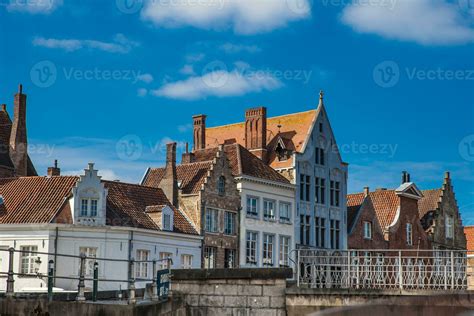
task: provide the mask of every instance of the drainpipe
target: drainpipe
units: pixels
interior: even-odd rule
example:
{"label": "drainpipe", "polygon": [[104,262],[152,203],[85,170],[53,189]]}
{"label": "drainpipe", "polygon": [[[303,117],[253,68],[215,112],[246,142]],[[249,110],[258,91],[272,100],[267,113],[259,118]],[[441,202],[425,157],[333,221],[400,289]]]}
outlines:
{"label": "drainpipe", "polygon": [[57,259],[58,243],[59,233],[59,229],[57,226],[55,229],[54,252],[54,271],[53,286],[56,286],[56,277],[55,279],[57,268]]}
{"label": "drainpipe", "polygon": [[130,262],[132,258],[133,240],[134,232],[132,231],[131,230],[129,235],[128,250],[128,254],[127,271],[127,280],[131,278],[130,277],[132,274]]}

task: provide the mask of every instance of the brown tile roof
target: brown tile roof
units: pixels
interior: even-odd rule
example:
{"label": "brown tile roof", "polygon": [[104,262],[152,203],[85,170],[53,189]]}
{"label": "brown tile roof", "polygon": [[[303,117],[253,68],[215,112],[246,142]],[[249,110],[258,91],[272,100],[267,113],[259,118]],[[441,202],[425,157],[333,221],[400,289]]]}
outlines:
{"label": "brown tile roof", "polygon": [[363,193],[358,193],[354,194],[348,194],[347,196],[347,200],[348,222],[348,229],[351,229],[357,216],[357,214],[365,198],[365,194]]}
{"label": "brown tile roof", "polygon": [[[285,140],[285,144],[289,149],[293,149],[300,153],[313,123],[319,110],[309,110],[309,111],[284,115],[275,117],[269,117],[267,120],[267,148],[269,151],[273,150],[274,141],[280,130],[280,136]],[[231,140],[245,146],[245,122],[241,122],[233,124],[215,127],[210,127],[206,128],[206,148],[212,148]],[[291,159],[287,161],[278,163],[283,167],[291,163]]]}
{"label": "brown tile roof", "polygon": [[440,200],[442,193],[442,189],[434,189],[430,190],[424,190],[422,191],[423,195],[423,199],[422,197],[418,202],[419,215],[420,219],[424,217],[427,213],[431,211],[435,211],[438,207],[438,203]]}
{"label": "brown tile roof", "polygon": [[[208,171],[212,165],[212,161],[205,161],[203,162],[195,162],[187,164],[183,164],[177,165],[177,175],[178,181],[181,181],[181,189],[184,194],[196,194],[200,191],[201,187],[205,180]],[[147,172],[144,179],[142,183],[143,185],[151,187],[158,188],[161,181],[164,175],[165,168],[150,168]]]}
{"label": "brown tile roof", "polygon": [[[229,161],[233,176],[240,176],[244,175],[287,184],[290,184],[290,181],[265,163],[240,144],[235,143],[233,144],[225,145],[224,150]],[[218,147],[195,151],[194,153],[195,161],[204,161],[209,158],[213,159],[218,151]]]}
{"label": "brown tile roof", "polygon": [[[465,226],[464,228],[464,232],[466,237],[467,243],[467,250],[474,250],[474,226]],[[473,254],[473,252],[470,252],[470,254]]]}
{"label": "brown tile roof", "polygon": [[[79,178],[74,176],[42,177],[35,177],[0,179],[0,195],[4,198],[4,203],[0,208],[0,224],[24,224],[51,223],[58,212],[66,206],[65,202],[71,195],[72,190]],[[109,193],[107,199],[107,224],[113,226],[122,226],[152,229],[159,229],[145,212],[147,206],[163,204],[170,204],[162,190],[143,186],[118,182],[103,181]],[[197,234],[195,229],[180,211],[175,210],[174,220],[175,224],[174,232]]]}

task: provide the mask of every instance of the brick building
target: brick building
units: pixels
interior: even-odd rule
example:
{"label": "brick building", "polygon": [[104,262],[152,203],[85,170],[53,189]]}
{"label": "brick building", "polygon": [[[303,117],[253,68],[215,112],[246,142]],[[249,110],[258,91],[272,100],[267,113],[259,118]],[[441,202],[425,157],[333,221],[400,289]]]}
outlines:
{"label": "brick building", "polygon": [[452,250],[461,249],[466,249],[466,238],[460,214],[451,180],[450,173],[446,171],[442,185],[440,189],[422,190],[423,197],[419,202],[419,214],[421,222],[425,230],[434,249],[444,250],[448,249]]}
{"label": "brick building", "polygon": [[19,90],[14,96],[14,117],[12,121],[6,109],[6,104],[1,104],[0,115],[0,178],[5,178],[17,176],[36,176],[37,173],[28,154],[28,145],[26,119],[26,101],[27,97],[22,90],[22,85],[19,85]]}
{"label": "brick building", "polygon": [[348,195],[348,212],[349,224],[348,229],[350,249],[414,249],[412,250],[422,249],[431,250],[431,243],[419,219],[418,201],[423,197],[422,193],[413,182],[410,181],[410,175],[404,171],[403,176],[402,183],[396,190],[379,189],[370,193],[369,188],[365,188],[364,193],[352,194]]}
{"label": "brick building", "polygon": [[162,188],[169,200],[187,215],[195,229],[204,237],[202,248],[202,267],[207,268],[221,268],[236,267],[238,263],[238,249],[239,241],[238,237],[239,225],[240,196],[232,174],[229,158],[223,146],[219,146],[217,150],[213,152],[203,161],[191,162],[176,165],[176,143],[167,144],[167,151],[166,166],[162,168],[149,168],[142,181],[143,185],[159,188]]}
{"label": "brick building", "polygon": [[323,100],[323,93],[321,92],[317,108],[308,111],[267,118],[267,109],[262,107],[245,110],[245,121],[222,126],[210,127],[206,126],[206,115],[194,115],[194,151],[212,148],[222,144],[231,143],[238,143],[288,179],[295,187],[295,196],[294,203],[296,212],[294,221],[296,246],[307,247],[341,249],[347,249],[347,211],[346,204],[348,165],[342,161]]}

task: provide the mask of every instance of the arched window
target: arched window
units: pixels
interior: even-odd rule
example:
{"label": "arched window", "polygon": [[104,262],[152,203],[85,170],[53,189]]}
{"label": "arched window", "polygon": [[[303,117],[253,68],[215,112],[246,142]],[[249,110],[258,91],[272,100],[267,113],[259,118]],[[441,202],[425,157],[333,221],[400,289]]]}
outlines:
{"label": "arched window", "polygon": [[224,176],[220,176],[218,182],[218,194],[222,196],[223,195],[225,194],[225,178]]}

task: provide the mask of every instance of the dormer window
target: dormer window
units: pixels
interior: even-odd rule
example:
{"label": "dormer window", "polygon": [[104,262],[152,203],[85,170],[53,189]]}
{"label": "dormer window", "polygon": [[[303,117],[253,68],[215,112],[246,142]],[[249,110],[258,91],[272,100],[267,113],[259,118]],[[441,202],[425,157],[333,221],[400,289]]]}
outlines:
{"label": "dormer window", "polygon": [[163,230],[171,231],[171,215],[167,214],[163,214],[163,226],[162,224]]}
{"label": "dormer window", "polygon": [[220,176],[218,182],[218,193],[221,197],[222,196],[225,194],[225,178],[224,176]]}
{"label": "dormer window", "polygon": [[91,199],[90,202],[90,216],[93,217],[97,216],[97,212],[98,200],[94,199]]}
{"label": "dormer window", "polygon": [[83,217],[96,217],[98,214],[98,200],[96,199],[81,199],[81,209],[80,216]]}
{"label": "dormer window", "polygon": [[82,199],[81,202],[81,211],[80,215],[83,216],[87,216],[88,214],[88,204],[89,200],[87,199]]}

